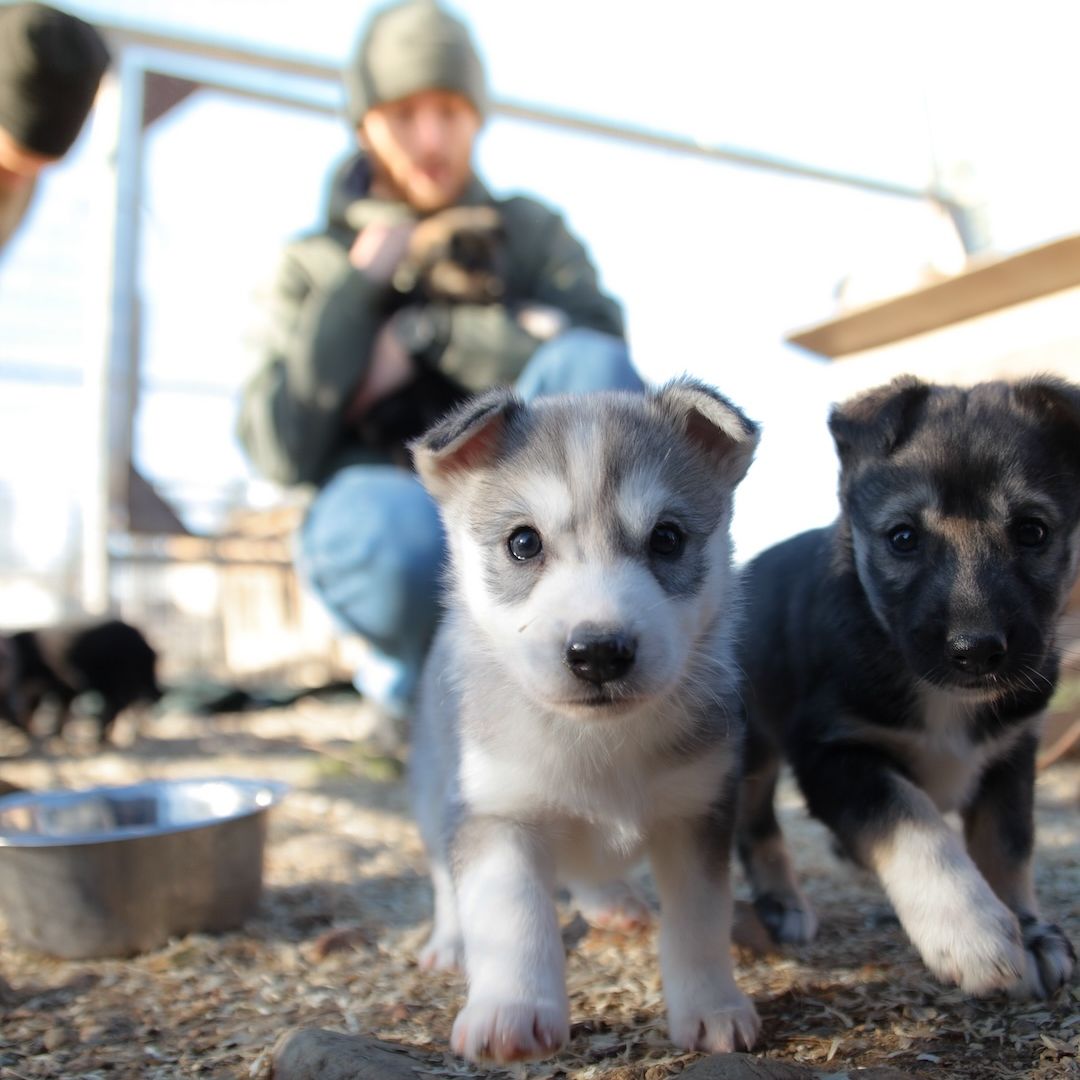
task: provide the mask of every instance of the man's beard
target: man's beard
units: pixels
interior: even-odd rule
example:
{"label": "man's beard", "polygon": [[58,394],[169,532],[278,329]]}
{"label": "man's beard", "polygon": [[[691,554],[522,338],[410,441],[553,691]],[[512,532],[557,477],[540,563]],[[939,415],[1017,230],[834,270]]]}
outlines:
{"label": "man's beard", "polygon": [[398,184],[382,160],[373,150],[368,147],[365,151],[370,171],[369,194],[379,198],[383,198],[398,201],[407,201],[405,193]]}
{"label": "man's beard", "polygon": [[371,180],[368,193],[375,197],[402,202],[422,213],[437,212],[456,203],[468,186],[468,178],[462,181],[458,190],[440,199],[437,204],[430,205],[418,203],[415,193],[398,181],[390,169],[374,150],[368,147],[366,153],[371,171]]}

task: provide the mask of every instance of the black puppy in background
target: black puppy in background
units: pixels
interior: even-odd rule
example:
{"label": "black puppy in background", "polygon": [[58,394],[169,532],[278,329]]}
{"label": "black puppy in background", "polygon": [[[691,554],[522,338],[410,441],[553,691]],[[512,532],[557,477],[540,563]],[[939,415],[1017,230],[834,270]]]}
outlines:
{"label": "black puppy in background", "polygon": [[7,679],[6,693],[0,685],[0,708],[6,708],[7,718],[29,733],[38,708],[49,703],[57,708],[55,731],[60,734],[68,721],[73,700],[84,692],[96,692],[101,698],[99,739],[103,743],[109,739],[115,720],[124,709],[139,702],[155,703],[162,696],[156,677],[157,654],[137,628],[117,618],[99,622],[82,622],[17,632],[6,637],[8,661],[0,676]]}
{"label": "black puppy in background", "polygon": [[[745,636],[741,653],[750,728],[738,843],[760,915],[777,941],[806,942],[816,933],[816,916],[797,886],[772,805],[781,753],[789,759],[811,812],[829,826],[847,854],[876,873],[908,935],[933,973],[969,992],[1049,995],[1072,977],[1076,955],[1063,933],[1040,917],[1032,881],[1034,775],[1039,720],[1058,679],[1056,628],[1080,563],[1080,388],[1050,378],[961,388],[932,386],[906,376],[834,409],[829,423],[840,457],[840,517],[833,526],[804,533],[762,553],[746,568]],[[942,815],[957,810],[964,821],[962,839]]]}
{"label": "black puppy in background", "polygon": [[0,634],[0,719],[14,720],[15,712],[15,651],[11,641],[6,637]]}

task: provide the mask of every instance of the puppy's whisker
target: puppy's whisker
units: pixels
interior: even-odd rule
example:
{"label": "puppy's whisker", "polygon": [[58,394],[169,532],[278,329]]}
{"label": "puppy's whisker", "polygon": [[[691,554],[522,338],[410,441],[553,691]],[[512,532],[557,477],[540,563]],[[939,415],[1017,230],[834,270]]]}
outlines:
{"label": "puppy's whisker", "polygon": [[1052,680],[1042,672],[1032,665],[1026,664],[1022,669],[1034,680],[1042,683],[1047,690],[1054,690],[1054,684]]}

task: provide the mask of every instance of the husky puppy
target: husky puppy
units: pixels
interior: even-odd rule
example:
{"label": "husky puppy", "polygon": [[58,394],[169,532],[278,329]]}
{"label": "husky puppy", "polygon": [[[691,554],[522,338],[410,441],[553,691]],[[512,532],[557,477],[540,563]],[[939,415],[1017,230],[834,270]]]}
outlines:
{"label": "husky puppy", "polygon": [[568,882],[587,915],[614,924],[639,921],[644,911],[620,877],[647,852],[661,898],[661,959],[672,1041],[688,1048],[722,1051],[753,1044],[759,1025],[755,1009],[734,983],[730,950],[729,856],[742,735],[732,657],[736,610],[729,530],[733,491],[749,466],[757,440],[757,428],[726,400],[701,384],[686,379],[646,394],[611,392],[524,402],[506,390],[494,390],[467,403],[412,446],[418,474],[440,505],[450,551],[451,575],[447,610],[423,674],[410,766],[416,816],[429,854],[436,905],[433,934],[420,959],[425,967],[453,967],[463,960],[469,996],[453,1027],[452,1047],[467,1059],[507,1062],[551,1055],[569,1038],[564,958],[553,895],[557,880]]}
{"label": "husky puppy", "polygon": [[[772,806],[780,753],[787,754],[811,812],[830,827],[845,852],[877,875],[909,937],[934,975],[975,994],[1049,995],[1070,978],[1076,955],[1061,930],[1041,919],[1032,884],[1034,764],[1040,717],[1058,677],[1055,631],[1080,561],[1080,388],[1051,378],[959,388],[929,385],[905,376],[834,409],[829,422],[840,458],[840,517],[833,526],[801,534],[757,556],[745,572],[747,632],[739,659],[746,672],[750,731],[737,841],[761,916],[777,941],[804,942],[813,937],[817,920],[795,881]],[[963,838],[942,817],[948,811],[960,812]]]}

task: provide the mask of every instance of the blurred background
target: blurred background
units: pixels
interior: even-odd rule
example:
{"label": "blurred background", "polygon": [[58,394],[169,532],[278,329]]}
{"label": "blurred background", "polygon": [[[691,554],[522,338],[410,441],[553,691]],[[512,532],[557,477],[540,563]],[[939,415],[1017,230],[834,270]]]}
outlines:
{"label": "blurred background", "polygon": [[[495,193],[525,192],[559,207],[590,250],[606,287],[624,303],[635,362],[652,381],[687,372],[711,382],[764,425],[761,452],[739,497],[735,528],[738,558],[834,516],[836,465],[825,425],[829,403],[905,370],[948,382],[1044,369],[1080,377],[1080,162],[1075,149],[1077,7],[1063,2],[875,5],[849,0],[737,4],[673,0],[661,6],[596,0],[528,5],[492,0],[447,4],[468,21],[483,52],[496,105],[479,144],[478,171]],[[71,156],[47,174],[30,215],[0,259],[0,631],[110,608],[144,626],[166,659],[166,678],[197,669],[223,676],[324,679],[338,663],[329,626],[291,576],[289,536],[303,507],[250,474],[233,434],[238,391],[250,368],[257,302],[286,239],[320,223],[326,172],[353,141],[342,115],[339,71],[372,4],[357,0],[101,0],[64,5],[106,32],[115,61],[94,115]]]}

